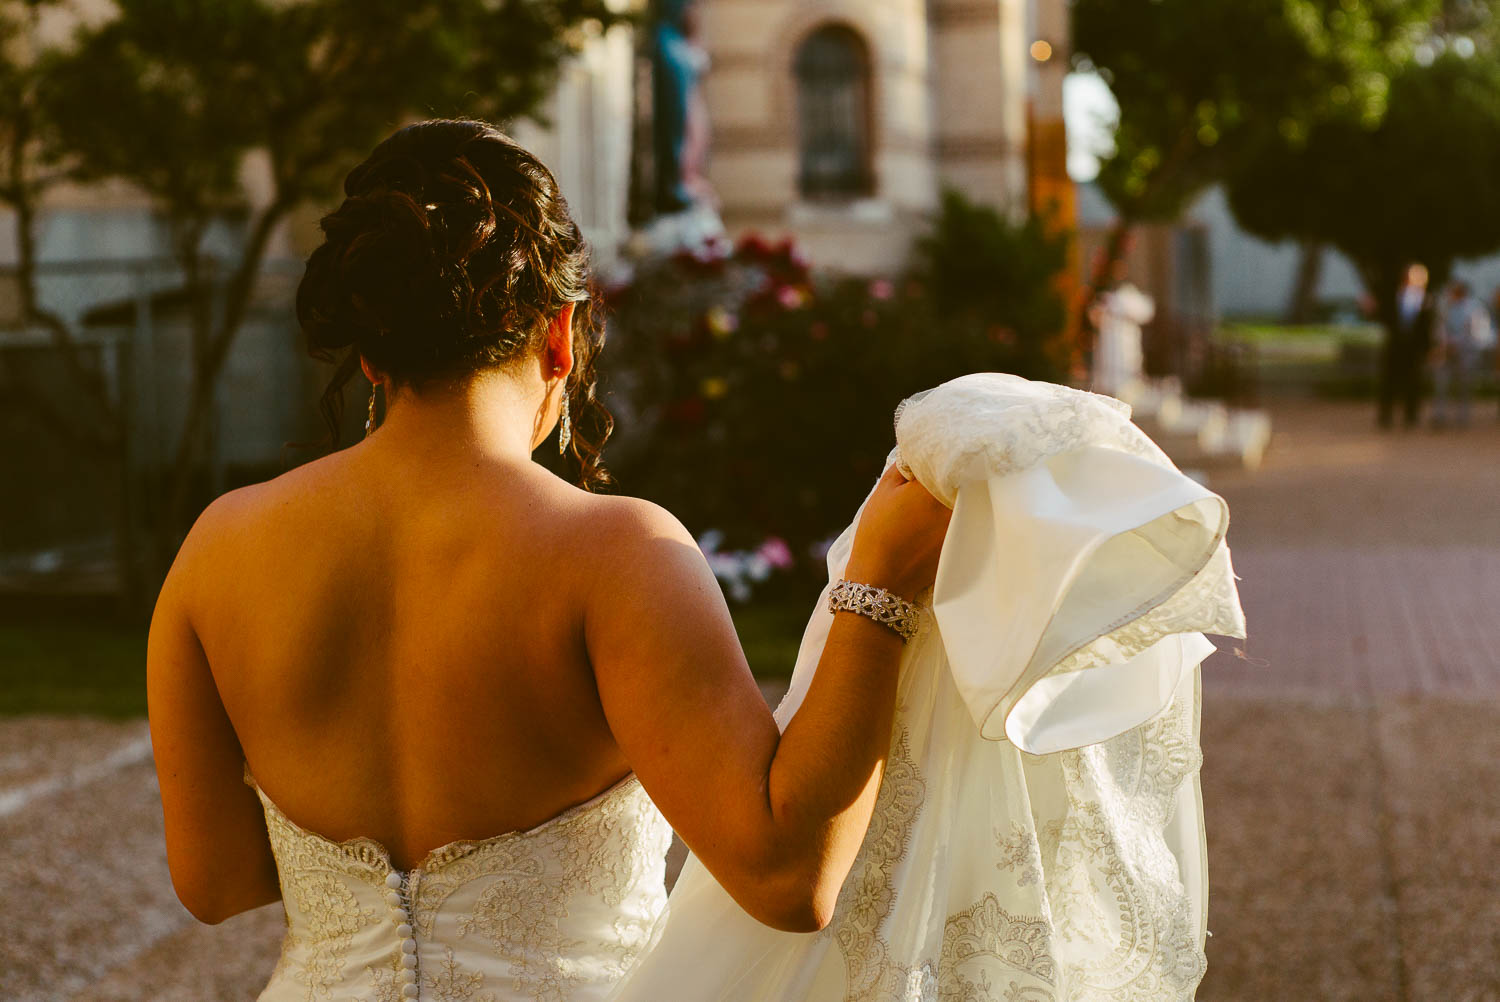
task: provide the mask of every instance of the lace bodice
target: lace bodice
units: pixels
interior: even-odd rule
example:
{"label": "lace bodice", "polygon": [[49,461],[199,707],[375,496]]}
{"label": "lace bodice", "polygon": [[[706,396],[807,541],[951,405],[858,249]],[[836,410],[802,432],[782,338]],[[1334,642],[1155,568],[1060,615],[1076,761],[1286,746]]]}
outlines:
{"label": "lace bodice", "polygon": [[281,958],[259,1002],[521,1002],[580,1002],[605,998],[656,935],[665,910],[664,861],[671,830],[634,776],[536,828],[477,841],[455,842],[432,851],[411,871],[395,870],[383,845],[365,837],[337,843],[293,823],[260,788],[246,768],[245,779],[260,796],[281,881],[287,925]]}

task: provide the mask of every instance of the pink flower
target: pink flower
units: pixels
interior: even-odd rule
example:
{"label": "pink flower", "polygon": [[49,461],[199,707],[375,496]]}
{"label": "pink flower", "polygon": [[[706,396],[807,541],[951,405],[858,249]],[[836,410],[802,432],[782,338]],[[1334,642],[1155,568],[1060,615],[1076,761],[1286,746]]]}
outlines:
{"label": "pink flower", "polygon": [[709,331],[715,338],[722,339],[726,338],[739,328],[739,319],[736,314],[722,306],[714,306],[706,313],[705,318]]}
{"label": "pink flower", "polygon": [[876,279],[870,283],[869,290],[869,294],[874,298],[882,301],[891,299],[894,294],[894,286],[889,280],[883,279]]}
{"label": "pink flower", "polygon": [[780,569],[790,569],[793,565],[794,559],[788,544],[779,537],[772,536],[767,538],[755,552],[768,562],[772,567]]}
{"label": "pink flower", "polygon": [[799,309],[806,303],[807,297],[803,290],[793,285],[783,285],[776,290],[776,299],[782,307],[789,310]]}

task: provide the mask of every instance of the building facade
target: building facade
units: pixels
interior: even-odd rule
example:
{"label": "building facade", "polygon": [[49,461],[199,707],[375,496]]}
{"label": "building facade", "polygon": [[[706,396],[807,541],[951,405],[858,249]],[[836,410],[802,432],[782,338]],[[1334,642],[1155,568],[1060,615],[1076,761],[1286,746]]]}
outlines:
{"label": "building facade", "polygon": [[1014,211],[1026,207],[1033,185],[1032,137],[1051,129],[1061,136],[1061,84],[1067,57],[1067,18],[1064,0],[700,0],[700,40],[712,61],[704,88],[712,131],[709,173],[731,236],[757,231],[794,236],[815,264],[862,274],[898,270],[944,188],[953,187],[975,201]]}

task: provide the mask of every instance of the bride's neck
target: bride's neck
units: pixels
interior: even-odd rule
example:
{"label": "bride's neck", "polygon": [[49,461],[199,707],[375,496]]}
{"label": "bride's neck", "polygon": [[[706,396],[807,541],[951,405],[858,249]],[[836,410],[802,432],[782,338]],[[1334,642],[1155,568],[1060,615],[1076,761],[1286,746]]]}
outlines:
{"label": "bride's neck", "polygon": [[427,459],[529,461],[534,445],[542,435],[546,397],[544,384],[535,385],[503,370],[493,370],[458,381],[429,385],[420,390],[401,386],[390,392],[384,418],[370,442],[384,449],[400,450]]}

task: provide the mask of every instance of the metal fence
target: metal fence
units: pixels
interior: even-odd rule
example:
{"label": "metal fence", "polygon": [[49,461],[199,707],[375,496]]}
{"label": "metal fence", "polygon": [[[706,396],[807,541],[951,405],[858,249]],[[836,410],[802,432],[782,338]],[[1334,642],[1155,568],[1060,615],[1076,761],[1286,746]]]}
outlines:
{"label": "metal fence", "polygon": [[[20,323],[18,276],[0,270],[0,385],[7,388],[0,411],[0,592],[107,592],[119,589],[118,553],[124,536],[149,530],[160,515],[156,505],[181,435],[193,378],[190,302],[181,271],[168,259],[51,262],[40,266],[36,284],[42,304],[65,323],[80,364],[94,379],[80,380],[68,364],[52,329]],[[205,496],[276,473],[297,460],[285,446],[319,437],[316,405],[322,372],[301,354],[291,302],[302,262],[274,260],[263,269],[252,304],[217,383],[209,452],[200,487]],[[209,284],[209,308],[216,319],[223,309],[225,269],[216,269]],[[96,380],[102,394],[85,385]]]}

